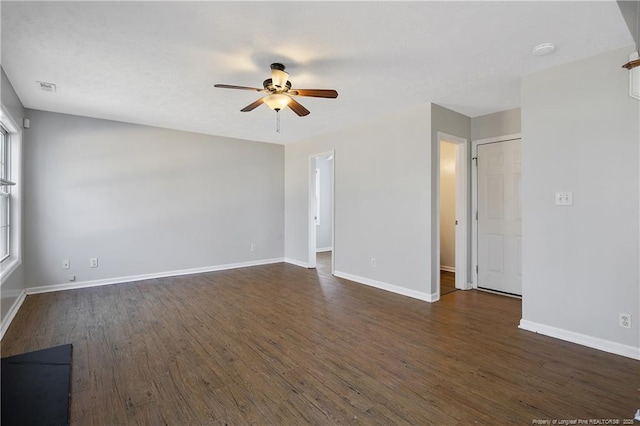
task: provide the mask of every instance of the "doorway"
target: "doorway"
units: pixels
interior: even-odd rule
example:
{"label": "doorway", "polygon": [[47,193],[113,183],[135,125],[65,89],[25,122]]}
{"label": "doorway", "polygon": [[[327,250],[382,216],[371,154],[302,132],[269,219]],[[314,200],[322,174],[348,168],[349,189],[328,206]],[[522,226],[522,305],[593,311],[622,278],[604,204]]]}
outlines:
{"label": "doorway", "polygon": [[474,208],[477,212],[473,230],[474,240],[474,258],[476,266],[474,273],[474,287],[479,289],[517,297],[522,296],[521,243],[522,236],[521,227],[522,218],[521,209],[521,139],[518,134],[504,137],[474,142],[474,157],[476,166],[473,187]]}
{"label": "doorway", "polygon": [[440,148],[440,255],[440,295],[448,294],[456,290],[455,283],[455,251],[456,247],[455,240],[456,227],[457,223],[456,214],[456,169],[457,145],[446,141],[440,141]]}
{"label": "doorway", "polygon": [[437,223],[436,230],[437,234],[436,263],[438,270],[436,275],[438,296],[451,293],[458,289],[466,290],[470,288],[468,277],[468,254],[469,250],[468,237],[468,224],[470,220],[468,205],[469,194],[467,181],[469,166],[467,140],[448,134],[438,132],[438,150],[437,195],[438,205],[436,217]]}
{"label": "doorway", "polygon": [[333,274],[335,262],[334,249],[334,192],[335,188],[334,179],[335,170],[334,163],[335,158],[334,151],[317,154],[310,157],[309,168],[309,215],[308,219],[309,227],[309,268],[316,268],[320,273]]}

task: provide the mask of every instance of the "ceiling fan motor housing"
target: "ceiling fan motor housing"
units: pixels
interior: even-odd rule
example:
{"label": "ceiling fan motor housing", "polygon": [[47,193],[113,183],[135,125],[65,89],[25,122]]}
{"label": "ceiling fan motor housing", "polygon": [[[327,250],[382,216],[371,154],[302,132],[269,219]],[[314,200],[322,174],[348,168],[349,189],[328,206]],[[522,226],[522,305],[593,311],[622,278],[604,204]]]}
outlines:
{"label": "ceiling fan motor housing", "polygon": [[279,89],[273,85],[272,77],[268,79],[264,80],[263,85],[264,88],[272,92],[278,91],[279,90],[287,92],[292,86],[291,82],[287,80],[285,88]]}
{"label": "ceiling fan motor housing", "polygon": [[283,91],[287,90],[288,76],[290,75],[283,69],[285,69],[284,65],[279,63],[272,63],[271,66],[271,85],[275,90],[279,91]]}

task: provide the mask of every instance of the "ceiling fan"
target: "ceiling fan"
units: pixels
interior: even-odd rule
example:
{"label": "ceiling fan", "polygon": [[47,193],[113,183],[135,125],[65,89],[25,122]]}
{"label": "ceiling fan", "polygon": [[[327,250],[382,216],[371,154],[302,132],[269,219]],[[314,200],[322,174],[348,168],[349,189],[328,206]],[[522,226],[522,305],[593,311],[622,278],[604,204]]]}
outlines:
{"label": "ceiling fan", "polygon": [[278,63],[272,63],[270,67],[271,69],[271,78],[264,80],[262,89],[250,87],[222,84],[215,84],[214,87],[219,88],[236,89],[253,91],[265,93],[263,97],[241,109],[242,113],[251,111],[264,103],[277,113],[283,109],[288,107],[299,116],[306,116],[311,112],[293,98],[293,96],[303,96],[323,98],[337,98],[338,94],[337,90],[315,89],[291,89],[292,85],[288,78],[289,74],[285,70],[285,65]]}

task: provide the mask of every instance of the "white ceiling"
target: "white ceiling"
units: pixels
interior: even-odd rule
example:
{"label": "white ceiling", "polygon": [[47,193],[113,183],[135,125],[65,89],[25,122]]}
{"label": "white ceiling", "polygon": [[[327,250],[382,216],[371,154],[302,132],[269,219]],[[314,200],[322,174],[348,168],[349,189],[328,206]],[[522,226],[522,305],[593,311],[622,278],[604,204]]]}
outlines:
{"label": "white ceiling", "polygon": [[[615,1],[587,2],[457,2],[18,2],[2,1],[2,65],[25,107],[266,142],[285,143],[297,141],[431,101],[472,117],[520,106],[520,77],[531,72],[634,43]],[[275,133],[275,113],[264,105],[246,114],[239,110],[256,99],[260,93],[213,88],[215,82],[260,87],[273,61],[285,64],[294,88],[334,88],[341,94],[335,99],[297,98],[312,114],[301,119],[288,109],[282,112],[282,133]],[[553,55],[538,58],[530,53],[535,45],[553,41],[557,47]],[[37,81],[56,83],[57,93],[41,92]]]}

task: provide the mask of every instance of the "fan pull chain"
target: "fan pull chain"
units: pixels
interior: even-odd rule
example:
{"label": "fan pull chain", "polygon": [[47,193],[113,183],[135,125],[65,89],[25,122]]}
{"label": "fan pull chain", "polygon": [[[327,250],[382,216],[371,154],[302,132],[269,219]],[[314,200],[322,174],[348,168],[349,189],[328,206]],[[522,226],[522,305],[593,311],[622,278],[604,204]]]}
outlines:
{"label": "fan pull chain", "polygon": [[279,116],[280,110],[278,109],[276,110],[277,118],[276,129],[277,133],[280,133],[280,114]]}

